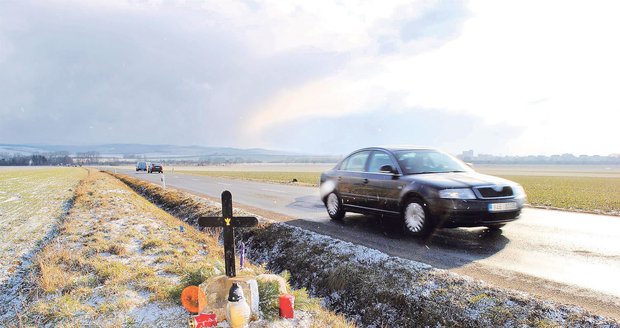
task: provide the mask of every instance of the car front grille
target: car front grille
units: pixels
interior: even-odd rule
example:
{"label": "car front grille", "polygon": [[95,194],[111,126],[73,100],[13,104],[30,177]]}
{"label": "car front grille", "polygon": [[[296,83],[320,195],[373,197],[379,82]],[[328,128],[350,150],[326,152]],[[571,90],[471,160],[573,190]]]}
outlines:
{"label": "car front grille", "polygon": [[504,198],[513,197],[513,192],[512,188],[508,186],[504,186],[499,188],[496,186],[484,186],[480,187],[473,188],[477,196],[482,199]]}

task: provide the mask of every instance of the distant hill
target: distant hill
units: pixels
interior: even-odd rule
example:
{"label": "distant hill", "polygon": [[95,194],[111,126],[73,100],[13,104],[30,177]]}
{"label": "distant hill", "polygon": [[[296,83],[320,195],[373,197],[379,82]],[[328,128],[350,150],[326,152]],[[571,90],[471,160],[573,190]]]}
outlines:
{"label": "distant hill", "polygon": [[104,155],[148,154],[152,153],[156,154],[187,155],[212,155],[216,154],[237,155],[241,154],[282,155],[302,155],[304,154],[255,148],[251,149],[242,149],[227,147],[206,147],[193,145],[189,146],[165,145],[124,144],[83,145],[48,145],[26,144],[0,144],[0,152],[17,153],[22,153],[26,154],[65,151],[72,153],[94,151]]}
{"label": "distant hill", "polygon": [[169,145],[119,144],[85,145],[51,145],[29,144],[0,144],[0,154],[15,155],[22,155],[43,154],[63,151],[73,155],[89,152],[97,152],[101,158],[117,158],[130,159],[139,158],[167,160],[191,160],[200,161],[219,160],[223,161],[230,160],[245,162],[278,162],[291,161],[295,162],[302,161],[336,162],[339,156],[329,156],[289,152],[256,148],[246,149],[227,147],[206,147],[194,145],[187,146]]}

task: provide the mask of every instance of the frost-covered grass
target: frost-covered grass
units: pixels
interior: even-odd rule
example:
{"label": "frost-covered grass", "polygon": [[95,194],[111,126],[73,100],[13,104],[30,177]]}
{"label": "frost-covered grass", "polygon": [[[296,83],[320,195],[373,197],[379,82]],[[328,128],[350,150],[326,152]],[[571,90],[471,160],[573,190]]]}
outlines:
{"label": "frost-covered grass", "polygon": [[86,176],[86,170],[79,168],[26,168],[0,171],[0,229],[2,236],[0,240],[0,284],[5,282],[23,262],[27,261],[29,256],[47,235],[51,233],[52,228],[59,218],[69,205],[79,181]]}
{"label": "frost-covered grass", "polygon": [[282,223],[265,223],[261,228],[240,231],[239,235],[246,243],[251,251],[247,256],[259,263],[265,263],[272,271],[291,270],[291,280],[295,286],[308,288],[312,296],[322,297],[325,305],[339,313],[344,313],[361,326],[392,327],[570,327],[618,327],[618,323],[612,319],[600,317],[575,306],[564,305],[532,297],[524,293],[493,287],[483,282],[442,270],[435,269],[425,264],[390,256],[376,250],[331,238]]}
{"label": "frost-covered grass", "polygon": [[[31,300],[31,306],[22,313],[22,319],[31,324],[53,326],[82,326],[96,321],[106,326],[149,325],[176,327],[185,325],[189,314],[178,304],[181,290],[185,287],[184,281],[188,275],[195,275],[195,271],[215,269],[212,261],[204,260],[208,253],[218,254],[220,249],[215,238],[201,234],[175,219],[132,191],[119,181],[105,174],[92,171],[77,190],[74,206],[59,228],[59,234],[35,259],[37,270],[33,282],[41,297]],[[185,226],[185,232],[181,233],[179,226]]]}
{"label": "frost-covered grass", "polygon": [[[157,185],[120,174],[116,174],[117,177],[161,207],[166,209],[177,217],[182,218],[186,226],[193,225],[199,216],[215,216],[221,214],[221,205],[169,188],[165,190]],[[327,310],[321,306],[319,299],[309,297],[308,293],[302,288],[293,290],[289,288],[290,293],[295,296],[295,303],[296,317],[299,311],[299,318],[293,321],[287,320],[263,320],[251,323],[250,327],[332,327],[336,328],[355,327],[341,316]],[[215,274],[220,274],[224,271],[223,266],[223,251],[220,247],[216,250],[206,252],[210,255],[201,262],[208,264],[202,272],[209,276]],[[278,295],[274,293],[261,294],[261,310],[266,319],[272,319],[277,318],[277,304]],[[238,272],[239,276],[254,274],[269,273],[263,266],[257,266],[249,263],[243,271]],[[194,280],[191,275],[181,279],[182,285],[187,285],[190,280],[195,282],[204,280],[204,276]],[[183,263],[177,263],[172,266],[167,266],[169,274],[175,274]],[[142,243],[143,248],[149,249],[153,248],[153,240],[149,239]],[[271,287],[264,285],[258,285],[261,290],[268,291]],[[235,215],[244,215],[243,211],[235,210]],[[161,258],[168,261],[170,254],[166,254]],[[180,223],[178,219],[171,217],[172,222]],[[194,276],[202,274],[194,269]],[[288,279],[288,274],[284,273],[285,278]],[[218,239],[211,236],[212,241]]]}
{"label": "frost-covered grass", "polygon": [[[60,222],[57,236],[34,257],[34,269],[28,281],[24,281],[19,301],[25,305],[16,313],[10,313],[13,309],[0,306],[0,326],[71,327],[93,325],[105,327],[129,326],[184,327],[190,315],[180,304],[180,293],[187,285],[196,285],[208,278],[223,273],[223,250],[219,243],[217,234],[202,232],[168,214],[134,192],[120,181],[106,174],[90,170],[88,175],[76,189],[74,204],[70,211]],[[264,267],[249,264],[239,275],[254,273],[259,274],[268,272]],[[300,314],[307,327],[313,324],[312,314]],[[343,318],[330,314],[338,320],[331,326],[340,327],[347,326]],[[271,323],[263,320],[255,323],[251,327],[274,327]]]}

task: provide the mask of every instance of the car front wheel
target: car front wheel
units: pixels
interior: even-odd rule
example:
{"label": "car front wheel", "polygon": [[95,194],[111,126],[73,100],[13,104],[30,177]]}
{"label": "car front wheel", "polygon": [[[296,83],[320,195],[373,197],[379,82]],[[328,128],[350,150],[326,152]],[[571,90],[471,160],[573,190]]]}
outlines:
{"label": "car front wheel", "polygon": [[402,212],[403,228],[406,234],[414,236],[427,236],[432,230],[432,221],[428,212],[426,203],[419,199],[414,199],[407,200]]}
{"label": "car front wheel", "polygon": [[342,202],[340,198],[336,193],[332,192],[327,197],[325,201],[326,208],[329,215],[331,219],[336,220],[341,220],[345,216],[345,212],[342,206]]}

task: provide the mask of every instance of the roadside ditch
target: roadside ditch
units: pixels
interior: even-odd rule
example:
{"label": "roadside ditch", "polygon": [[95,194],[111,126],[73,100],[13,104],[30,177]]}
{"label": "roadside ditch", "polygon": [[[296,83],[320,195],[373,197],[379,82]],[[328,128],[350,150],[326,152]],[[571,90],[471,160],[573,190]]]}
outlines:
{"label": "roadside ditch", "polygon": [[[543,327],[620,327],[615,320],[593,314],[579,307],[538,299],[524,293],[498,288],[470,278],[434,268],[422,263],[390,256],[375,250],[308,231],[282,223],[273,222],[265,218],[259,218],[260,224],[257,228],[236,229],[236,237],[246,244],[248,258],[256,264],[264,264],[273,272],[290,271],[290,283],[296,288],[306,288],[312,296],[321,297],[325,306],[335,312],[342,313],[361,326],[376,327],[392,326],[405,327],[433,326],[468,327],[509,327],[520,326]],[[212,216],[220,214],[220,204],[169,188],[164,190],[160,186],[124,175],[110,173],[125,183],[134,190],[174,216],[195,227],[199,216]],[[249,215],[236,209],[234,215]]]}

